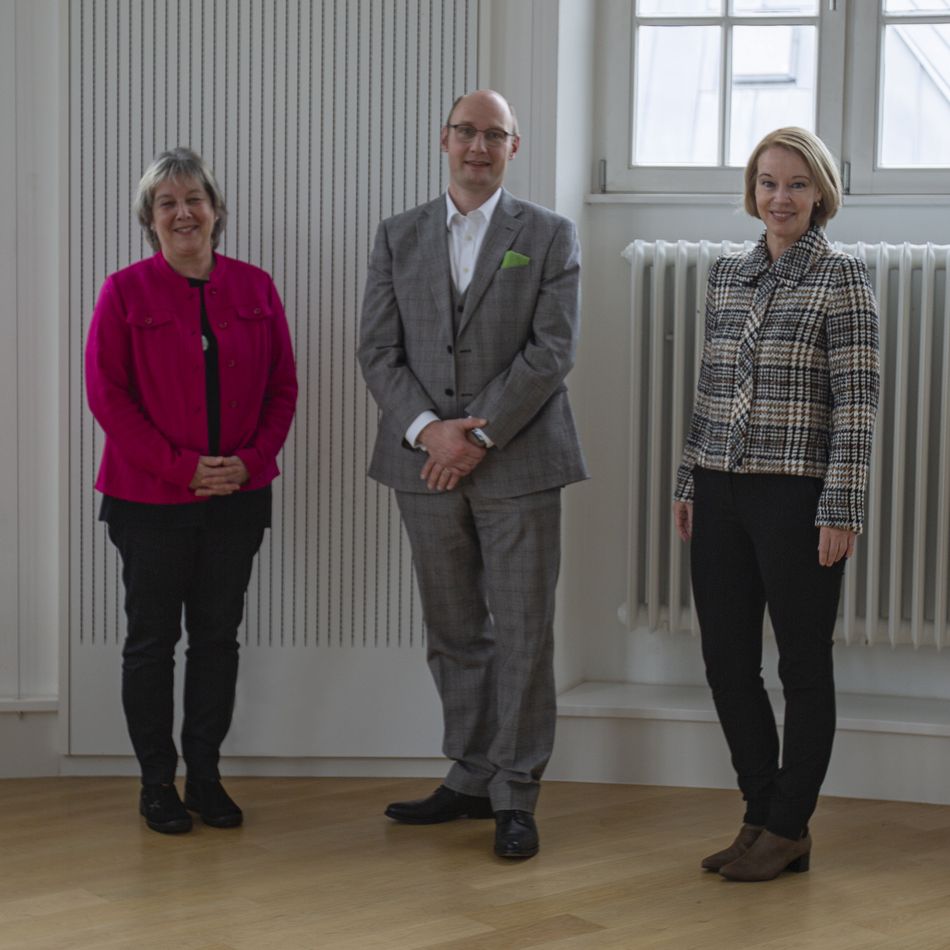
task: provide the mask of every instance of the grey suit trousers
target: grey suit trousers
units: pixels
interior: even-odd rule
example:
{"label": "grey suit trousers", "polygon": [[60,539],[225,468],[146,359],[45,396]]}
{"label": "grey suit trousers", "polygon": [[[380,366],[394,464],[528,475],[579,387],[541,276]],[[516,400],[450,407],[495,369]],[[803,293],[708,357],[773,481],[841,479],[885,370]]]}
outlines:
{"label": "grey suit trousers", "polygon": [[454,762],[444,783],[457,792],[490,797],[493,808],[533,811],[539,792],[539,782],[553,748],[556,708],[553,668],[553,622],[560,555],[560,488],[508,498],[485,498],[462,482],[453,491],[437,494],[395,493],[412,549],[427,631],[428,662],[444,707],[444,754]]}

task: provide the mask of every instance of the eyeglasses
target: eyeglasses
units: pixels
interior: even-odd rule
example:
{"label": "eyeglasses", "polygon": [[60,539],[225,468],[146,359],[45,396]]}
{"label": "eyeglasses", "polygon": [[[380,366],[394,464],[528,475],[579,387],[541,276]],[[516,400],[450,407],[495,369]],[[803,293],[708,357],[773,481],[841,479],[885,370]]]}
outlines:
{"label": "eyeglasses", "polygon": [[468,124],[454,124],[448,123],[447,127],[453,130],[460,141],[465,144],[472,144],[480,133],[487,148],[496,148],[506,144],[509,137],[514,138],[517,134],[497,128],[490,128],[484,131]]}

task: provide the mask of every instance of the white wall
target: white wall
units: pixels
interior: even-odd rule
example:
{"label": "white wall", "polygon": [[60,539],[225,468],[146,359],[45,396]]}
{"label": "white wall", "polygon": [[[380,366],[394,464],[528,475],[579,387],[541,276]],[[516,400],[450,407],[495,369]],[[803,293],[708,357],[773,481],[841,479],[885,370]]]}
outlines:
{"label": "white wall", "polygon": [[60,223],[62,164],[61,63],[65,62],[56,23],[62,5],[54,0],[0,0],[0,126],[6,131],[0,139],[0,286],[5,304],[0,319],[0,443],[4,451],[0,477],[0,774],[50,774],[56,770],[62,741],[61,724],[57,723],[59,664],[66,528],[60,503],[62,482],[61,425],[64,367],[62,285],[63,238]]}
{"label": "white wall", "polygon": [[55,698],[58,691],[61,511],[60,506],[60,430],[62,297],[60,291],[62,239],[59,225],[61,166],[59,36],[48,24],[55,21],[59,4],[53,1],[4,0],[0,5],[0,121],[6,131],[0,142],[0,271],[5,303],[0,324],[0,443],[5,447],[0,476],[0,698],[9,708],[21,701]]}
{"label": "white wall", "polygon": [[[19,600],[17,552],[18,525],[17,414],[17,309],[15,305],[17,289],[16,224],[16,135],[0,137],[0,289],[7,304],[0,315],[0,444],[15,450],[7,456],[7,464],[0,466],[0,698],[17,697],[19,690],[18,655]],[[15,10],[13,0],[1,0],[0,5],[0,124],[5,128],[16,128],[16,61]]]}
{"label": "white wall", "polygon": [[[628,367],[627,265],[619,255],[632,238],[747,238],[758,234],[758,224],[720,203],[585,199],[599,154],[592,137],[603,67],[596,55],[596,5],[580,0],[490,1],[483,82],[505,91],[519,111],[525,144],[507,180],[512,191],[558,207],[578,221],[584,249],[583,332],[579,362],[569,381],[593,480],[565,491],[564,554],[558,632],[558,680],[563,689],[585,679],[701,684],[703,677],[697,641],[684,637],[627,632],[615,613],[625,597]],[[56,695],[65,571],[65,517],[59,502],[66,455],[61,430],[66,322],[60,295],[65,280],[60,208],[63,201],[64,120],[65,5],[53,0],[0,0],[0,120],[10,133],[0,138],[0,288],[18,304],[0,313],[0,438],[8,453],[0,472],[0,708],[31,708]],[[837,650],[838,683],[845,691],[941,697],[950,695],[949,656],[926,650],[851,647]],[[829,229],[833,239],[947,242],[947,203],[852,199]],[[0,715],[0,769],[40,773],[54,760],[57,742],[48,714]]]}

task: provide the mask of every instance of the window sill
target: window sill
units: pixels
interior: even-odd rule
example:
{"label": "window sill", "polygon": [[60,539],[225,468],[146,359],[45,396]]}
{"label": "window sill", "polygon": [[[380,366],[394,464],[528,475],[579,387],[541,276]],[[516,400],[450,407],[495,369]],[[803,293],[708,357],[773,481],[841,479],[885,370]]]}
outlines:
{"label": "window sill", "polygon": [[56,697],[44,698],[28,698],[0,697],[0,713],[14,713],[18,714],[29,713],[59,712],[59,701]]}
{"label": "window sill", "polygon": [[[735,194],[685,193],[591,193],[586,196],[586,203],[591,205],[606,204],[663,205],[702,205],[728,207],[741,209],[741,197]],[[868,206],[898,206],[902,207],[919,206],[950,206],[950,194],[903,194],[881,195],[850,194],[845,196],[843,207]]]}

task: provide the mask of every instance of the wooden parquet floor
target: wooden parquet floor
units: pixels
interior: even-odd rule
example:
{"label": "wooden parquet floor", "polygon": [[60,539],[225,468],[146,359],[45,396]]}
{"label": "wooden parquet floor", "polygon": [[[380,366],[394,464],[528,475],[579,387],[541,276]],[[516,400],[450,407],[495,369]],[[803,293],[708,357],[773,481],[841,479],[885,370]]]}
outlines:
{"label": "wooden parquet floor", "polygon": [[225,784],[245,810],[246,824],[238,830],[215,830],[199,824],[186,836],[164,836],[148,831],[137,814],[137,782],[126,778],[61,778],[0,781],[0,946],[5,950],[218,950],[519,950],[614,950],[748,950],[950,950],[950,811],[949,807],[824,798],[812,826],[815,841],[811,872],[763,884],[735,884],[699,870],[699,858],[732,838],[741,815],[737,793],[708,790],[547,782],[538,814],[543,850],[527,862],[501,861],[491,854],[493,822],[464,820],[441,826],[411,827],[392,824],[380,814],[387,801],[425,795],[438,783],[428,780],[230,778]]}

